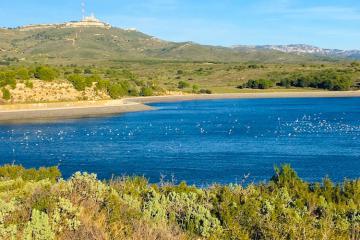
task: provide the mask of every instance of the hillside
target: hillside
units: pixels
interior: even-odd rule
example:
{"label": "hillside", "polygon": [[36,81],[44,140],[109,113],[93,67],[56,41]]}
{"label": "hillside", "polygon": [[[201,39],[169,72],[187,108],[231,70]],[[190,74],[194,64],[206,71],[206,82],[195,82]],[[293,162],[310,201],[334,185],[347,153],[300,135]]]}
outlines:
{"label": "hillside", "polygon": [[261,49],[274,50],[286,53],[305,54],[311,54],[315,56],[324,57],[336,58],[341,59],[346,59],[359,60],[360,58],[360,50],[349,50],[329,49],[321,48],[314,46],[302,44],[294,44],[290,45],[273,45],[255,46],[256,49]]}
{"label": "hillside", "polygon": [[215,46],[210,46],[202,45],[190,42],[178,43],[161,40],[134,30],[128,30],[112,27],[108,28],[94,27],[64,27],[60,28],[56,27],[45,27],[48,25],[41,25],[33,29],[18,28],[14,29],[0,29],[0,58],[5,62],[17,60],[33,62],[34,61],[50,63],[63,63],[94,62],[110,60],[170,60],[193,61],[210,61],[233,62],[249,61],[264,62],[297,62],[315,60],[319,60],[320,58],[308,55],[301,56],[297,54],[287,53],[270,49],[255,49],[247,47],[237,48],[230,48]]}

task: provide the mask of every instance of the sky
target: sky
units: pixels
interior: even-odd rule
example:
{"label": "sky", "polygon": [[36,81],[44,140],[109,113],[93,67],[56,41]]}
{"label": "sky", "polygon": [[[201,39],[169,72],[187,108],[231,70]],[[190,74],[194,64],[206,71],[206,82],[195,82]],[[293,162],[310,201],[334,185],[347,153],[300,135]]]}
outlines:
{"label": "sky", "polygon": [[[205,44],[226,46],[239,45],[296,44],[309,44],[325,48],[350,49],[360,49],[360,0],[86,0],[86,9],[87,15],[94,13],[96,17],[117,27],[126,28],[135,28],[142,32],[165,40],[181,42],[190,41]],[[1,0],[0,5],[0,27],[13,27],[30,24],[45,23],[59,23],[74,20],[80,20],[82,16],[81,9],[81,0]]]}

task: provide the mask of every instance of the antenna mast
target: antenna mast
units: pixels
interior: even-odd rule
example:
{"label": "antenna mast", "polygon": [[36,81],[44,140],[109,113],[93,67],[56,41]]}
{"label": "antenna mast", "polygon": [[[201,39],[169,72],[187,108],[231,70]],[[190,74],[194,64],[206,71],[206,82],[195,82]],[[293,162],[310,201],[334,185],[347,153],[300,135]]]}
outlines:
{"label": "antenna mast", "polygon": [[85,0],[82,0],[81,6],[82,8],[82,20],[86,19],[85,18],[86,8],[86,4]]}

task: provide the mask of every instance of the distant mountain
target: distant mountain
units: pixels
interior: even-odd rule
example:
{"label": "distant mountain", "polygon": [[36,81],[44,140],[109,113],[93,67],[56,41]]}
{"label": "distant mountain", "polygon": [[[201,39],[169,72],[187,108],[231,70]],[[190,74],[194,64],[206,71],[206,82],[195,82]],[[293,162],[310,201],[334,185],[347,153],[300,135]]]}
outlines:
{"label": "distant mountain", "polygon": [[360,50],[349,50],[329,49],[321,48],[314,46],[302,44],[293,44],[291,45],[270,45],[256,46],[253,48],[258,49],[274,50],[279,51],[285,53],[306,54],[310,54],[316,56],[329,57],[333,58],[354,59],[360,59]]}
{"label": "distant mountain", "polygon": [[[192,61],[211,61],[234,62],[248,61],[259,62],[298,62],[324,60],[324,57],[333,57],[334,54],[326,54],[320,53],[306,45],[272,46],[259,46],[253,47],[247,46],[227,47],[203,45],[190,42],[172,42],[159,39],[140,32],[134,29],[124,29],[113,27],[91,16],[81,21],[58,24],[50,24],[32,25],[10,29],[6,28],[0,28],[0,60],[13,59],[30,62],[65,63],[90,63],[113,60],[169,60]],[[352,58],[359,57],[359,52],[348,53],[347,57]],[[345,53],[339,50],[338,56],[343,58]],[[298,54],[302,51],[307,54]]]}

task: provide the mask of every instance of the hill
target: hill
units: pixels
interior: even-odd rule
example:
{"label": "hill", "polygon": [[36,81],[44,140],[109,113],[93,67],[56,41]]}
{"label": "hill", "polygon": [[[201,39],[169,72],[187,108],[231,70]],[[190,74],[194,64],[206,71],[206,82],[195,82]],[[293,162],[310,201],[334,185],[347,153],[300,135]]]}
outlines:
{"label": "hill", "polygon": [[271,45],[257,46],[254,48],[258,49],[262,49],[275,50],[286,53],[307,54],[311,54],[315,56],[324,57],[336,58],[341,59],[345,59],[360,60],[360,50],[349,50],[329,49],[321,48],[314,46],[302,44],[293,44],[289,45]]}
{"label": "hill", "polygon": [[202,45],[191,42],[184,42],[180,43],[161,40],[156,38],[132,29],[124,29],[112,27],[108,25],[96,25],[102,22],[90,22],[94,25],[87,26],[82,26],[82,22],[73,22],[56,25],[34,25],[12,29],[0,29],[0,57],[4,62],[13,61],[36,61],[44,63],[63,63],[94,62],[112,60],[160,60],[195,61],[238,62],[250,61],[259,62],[298,62],[320,60],[321,58],[317,56],[305,55],[300,55],[293,53],[287,53],[271,49],[263,49],[247,47],[230,48],[217,46],[212,46]]}

